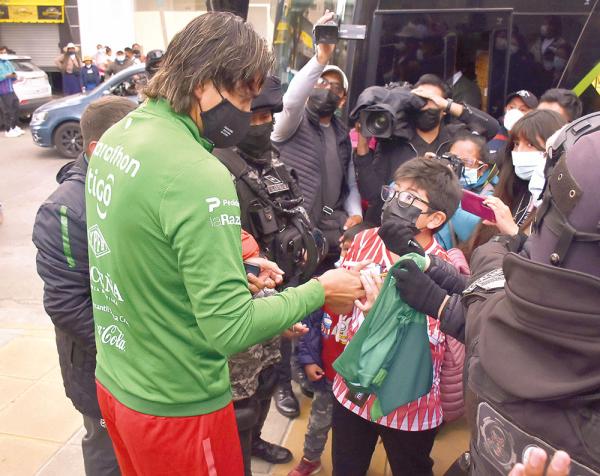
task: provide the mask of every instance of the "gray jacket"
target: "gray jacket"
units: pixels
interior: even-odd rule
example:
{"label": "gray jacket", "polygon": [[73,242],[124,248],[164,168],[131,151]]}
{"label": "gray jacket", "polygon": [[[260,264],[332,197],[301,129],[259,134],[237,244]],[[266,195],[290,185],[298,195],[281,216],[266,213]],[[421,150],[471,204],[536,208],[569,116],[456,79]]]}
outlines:
{"label": "gray jacket", "polygon": [[44,283],[44,306],[55,327],[59,358],[66,394],[81,413],[99,418],[101,417],[97,401],[95,382],[95,342],[91,295],[90,290],[84,191],[87,166],[85,158],[82,154],[77,160],[62,167],[57,176],[59,186],[39,208],[34,226],[32,239],[38,251],[36,256],[37,270]]}

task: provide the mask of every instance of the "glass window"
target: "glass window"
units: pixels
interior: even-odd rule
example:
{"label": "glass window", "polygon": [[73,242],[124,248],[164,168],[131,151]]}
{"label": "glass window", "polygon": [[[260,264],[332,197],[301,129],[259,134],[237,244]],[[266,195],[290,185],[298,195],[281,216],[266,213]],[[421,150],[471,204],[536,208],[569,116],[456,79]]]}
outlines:
{"label": "glass window", "polygon": [[207,11],[206,0],[135,0],[135,11],[154,11],[158,10],[171,11]]}
{"label": "glass window", "polygon": [[42,71],[38,67],[33,64],[28,60],[11,60],[11,62],[16,71],[21,72],[25,72]]}
{"label": "glass window", "polygon": [[[285,88],[296,72],[310,60],[314,54],[313,33],[313,27],[316,21],[324,14],[325,10],[336,11],[338,4],[338,0],[290,0],[289,2],[279,1],[273,43],[273,49],[276,56],[277,66],[277,71]],[[332,63],[344,68],[348,67],[348,56],[350,41],[339,39]],[[344,6],[342,19],[343,23],[352,23],[352,18],[354,11],[356,0],[339,0]]]}
{"label": "glass window", "polygon": [[506,39],[510,26],[511,11],[507,10],[489,11],[476,11],[426,12],[393,12],[376,15],[373,26],[374,35],[379,30],[380,38],[371,44],[374,55],[367,68],[367,84],[384,85],[391,82],[404,82],[415,83],[424,73],[434,74],[446,80],[452,87],[456,99],[487,110],[494,96],[503,97],[505,82],[499,69],[506,70],[507,52],[497,52],[490,48],[490,41],[503,34]]}

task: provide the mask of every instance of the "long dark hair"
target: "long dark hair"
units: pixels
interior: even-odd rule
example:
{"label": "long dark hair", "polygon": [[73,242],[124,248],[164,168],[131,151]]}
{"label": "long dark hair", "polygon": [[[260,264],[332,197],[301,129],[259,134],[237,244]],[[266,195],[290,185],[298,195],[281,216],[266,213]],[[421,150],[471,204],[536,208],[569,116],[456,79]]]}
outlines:
{"label": "long dark hair", "polygon": [[[499,197],[511,210],[513,216],[521,201],[529,196],[528,181],[523,180],[516,175],[512,158],[512,152],[517,141],[526,141],[540,151],[544,151],[546,142],[549,137],[566,124],[564,117],[552,110],[534,110],[517,121],[510,132],[509,139],[505,151],[505,156],[499,176],[499,182],[494,191],[494,196]],[[465,250],[465,254],[470,257],[473,250],[480,245],[490,240],[497,232],[496,227],[479,224],[473,236]],[[535,215],[533,212],[520,227],[525,230],[531,223]]]}

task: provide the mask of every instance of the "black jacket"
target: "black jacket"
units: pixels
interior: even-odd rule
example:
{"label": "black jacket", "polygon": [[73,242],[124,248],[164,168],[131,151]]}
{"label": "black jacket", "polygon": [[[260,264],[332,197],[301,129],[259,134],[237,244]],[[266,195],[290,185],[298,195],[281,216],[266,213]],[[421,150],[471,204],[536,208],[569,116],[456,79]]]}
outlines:
{"label": "black jacket", "polygon": [[[322,197],[322,175],[325,169],[324,156],[325,144],[318,118],[305,111],[304,117],[297,131],[286,141],[274,144],[280,153],[280,160],[296,171],[304,200],[304,205],[313,224],[318,225],[323,217],[322,209],[324,205]],[[340,210],[349,191],[347,174],[352,152],[352,148],[347,128],[334,116],[331,123],[337,139],[339,157],[344,175],[343,188],[341,192],[339,202],[331,207]]]}
{"label": "black jacket", "polygon": [[33,241],[38,250],[36,260],[38,273],[44,282],[44,306],[55,327],[60,366],[66,393],[78,411],[97,418],[101,417],[96,395],[95,378],[96,348],[90,287],[85,209],[85,179],[87,164],[82,154],[76,161],[66,164],[57,175],[58,188],[39,208],[33,230]]}
{"label": "black jacket", "polygon": [[571,474],[590,475],[600,472],[600,369],[600,279],[580,273],[533,262],[524,255],[511,254],[501,243],[491,242],[476,250],[471,267],[477,283],[481,283],[490,272],[504,271],[505,285],[494,288],[468,287],[465,292],[466,316],[466,370],[467,414],[471,429],[472,473],[478,475],[506,474],[510,465],[521,460],[523,450],[530,445],[537,445],[551,453],[556,449],[566,450],[572,458]]}
{"label": "black jacket", "polygon": [[[379,225],[383,203],[380,196],[381,187],[392,182],[394,173],[400,165],[417,156],[417,151],[410,141],[417,135],[414,129],[410,139],[379,139],[374,152],[370,150],[366,155],[360,155],[354,154],[354,162],[357,175],[358,187],[362,197],[370,203],[366,215],[365,220]],[[500,126],[496,120],[484,112],[465,105],[463,114],[457,119],[442,122],[438,139],[439,146],[431,152],[441,155],[449,151],[451,143],[455,137],[461,133],[475,132],[490,140],[495,136]]]}

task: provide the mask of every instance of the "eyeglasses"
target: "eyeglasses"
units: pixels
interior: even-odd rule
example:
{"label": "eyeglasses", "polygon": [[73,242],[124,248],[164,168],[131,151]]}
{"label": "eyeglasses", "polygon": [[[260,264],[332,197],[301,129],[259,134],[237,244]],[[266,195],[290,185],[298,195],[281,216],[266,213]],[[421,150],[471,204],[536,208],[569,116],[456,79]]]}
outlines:
{"label": "eyeglasses", "polygon": [[459,157],[459,158],[464,165],[469,168],[475,168],[479,169],[485,165],[484,163],[477,159],[471,158]]}
{"label": "eyeglasses", "polygon": [[399,191],[392,186],[384,185],[381,189],[381,197],[384,202],[388,202],[392,200],[396,197],[400,207],[406,208],[412,205],[416,200],[424,204],[429,208],[432,208],[430,204],[426,201],[417,196],[411,192],[407,191]]}
{"label": "eyeglasses", "polygon": [[335,82],[331,82],[325,78],[321,77],[317,82],[316,87],[323,89],[329,88],[332,92],[340,97],[344,95],[344,87],[340,84]]}

